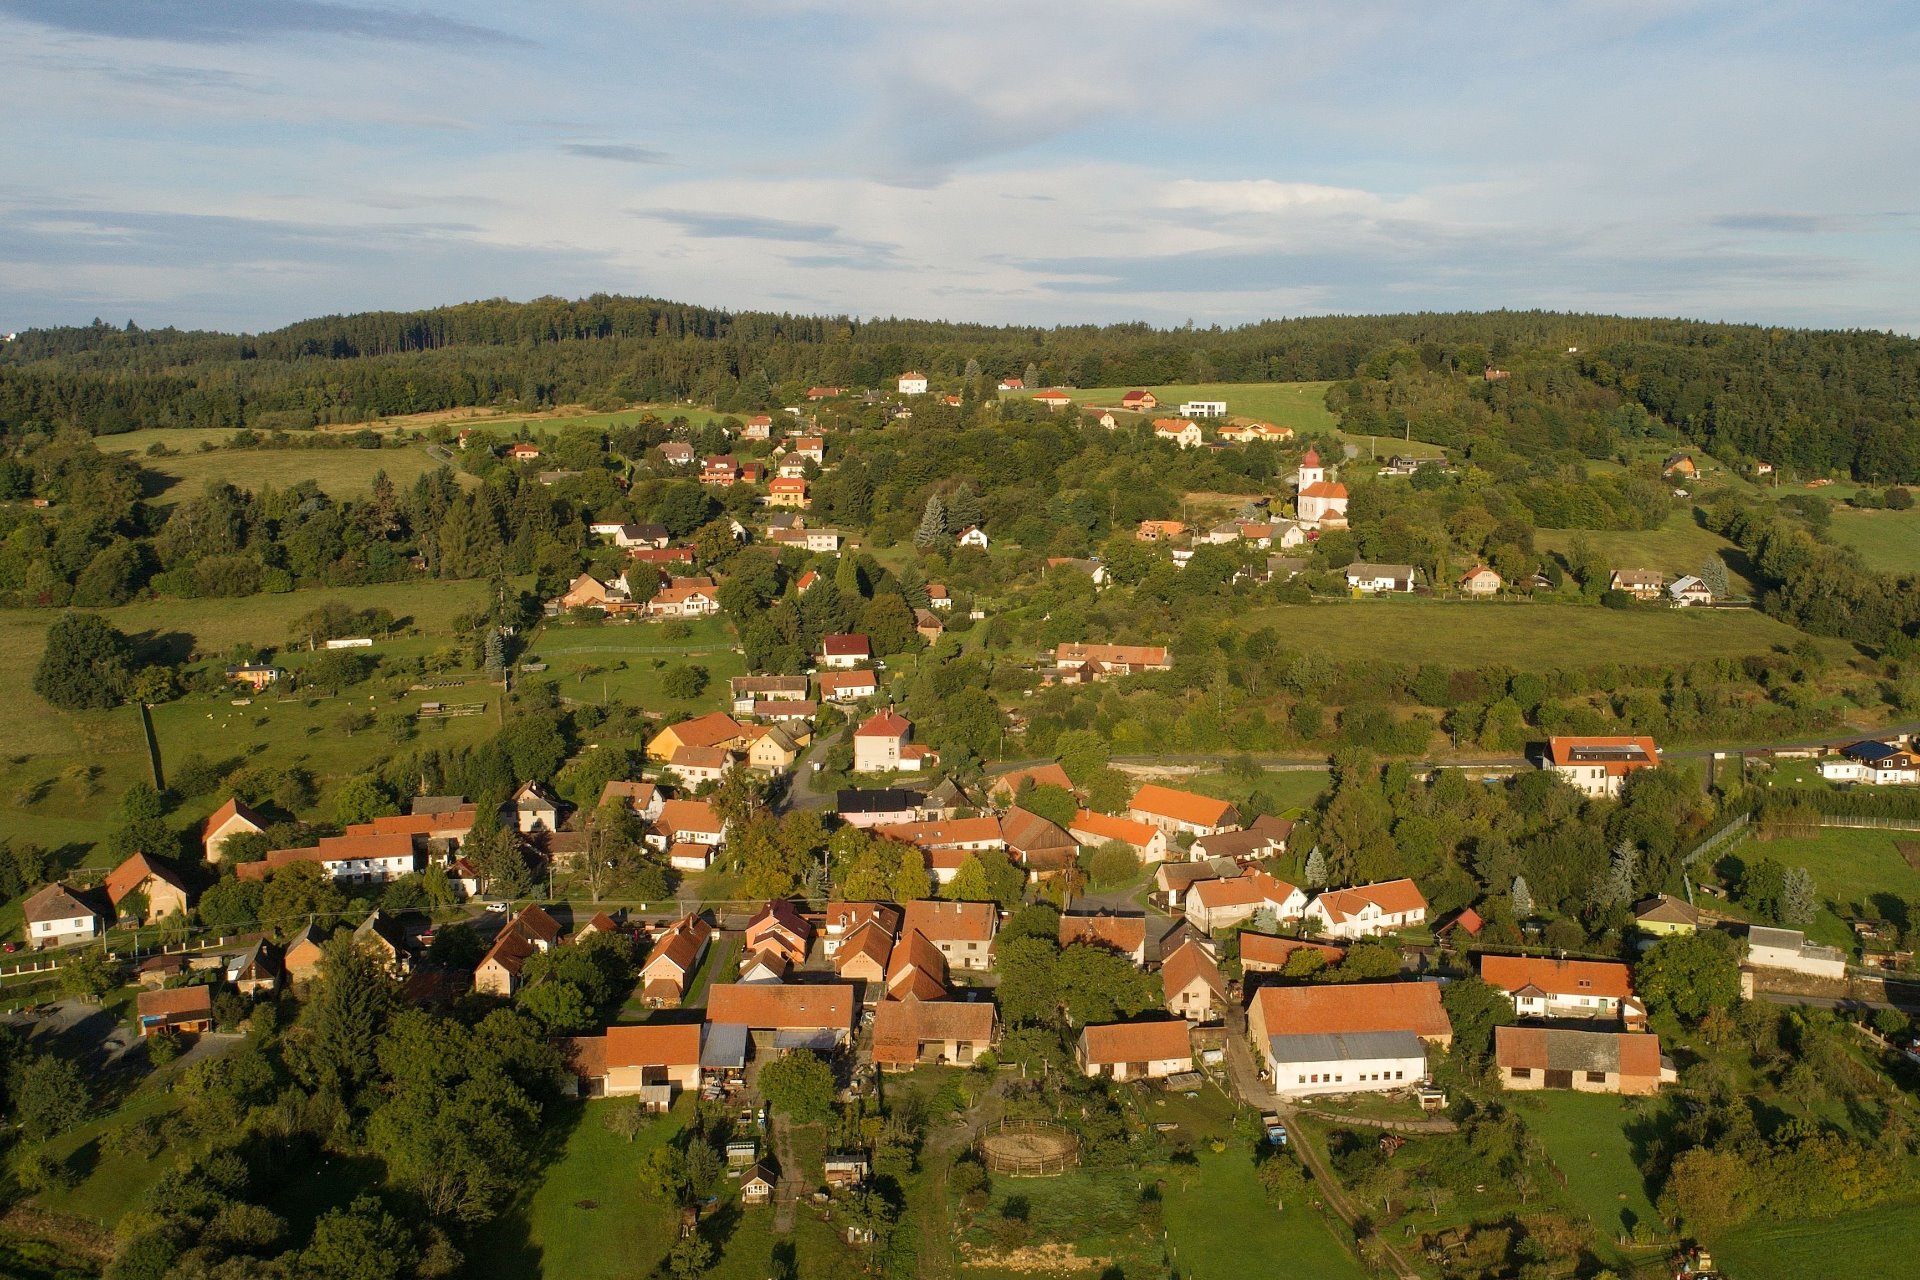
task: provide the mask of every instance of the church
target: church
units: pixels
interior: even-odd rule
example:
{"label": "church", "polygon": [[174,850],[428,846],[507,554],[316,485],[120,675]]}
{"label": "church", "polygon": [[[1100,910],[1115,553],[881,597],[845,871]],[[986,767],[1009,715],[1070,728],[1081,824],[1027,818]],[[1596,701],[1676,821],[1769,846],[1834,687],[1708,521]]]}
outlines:
{"label": "church", "polygon": [[1297,496],[1295,501],[1299,523],[1311,529],[1347,527],[1348,492],[1343,484],[1327,480],[1318,452],[1310,448],[1301,460],[1296,477]]}

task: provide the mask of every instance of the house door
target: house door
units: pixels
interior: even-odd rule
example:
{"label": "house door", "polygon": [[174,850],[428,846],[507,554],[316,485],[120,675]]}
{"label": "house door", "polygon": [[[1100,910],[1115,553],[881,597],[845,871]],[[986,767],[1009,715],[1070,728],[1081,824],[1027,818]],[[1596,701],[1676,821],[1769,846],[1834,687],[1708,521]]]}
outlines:
{"label": "house door", "polygon": [[1572,1070],[1564,1070],[1548,1069],[1545,1074],[1545,1086],[1550,1089],[1572,1089]]}

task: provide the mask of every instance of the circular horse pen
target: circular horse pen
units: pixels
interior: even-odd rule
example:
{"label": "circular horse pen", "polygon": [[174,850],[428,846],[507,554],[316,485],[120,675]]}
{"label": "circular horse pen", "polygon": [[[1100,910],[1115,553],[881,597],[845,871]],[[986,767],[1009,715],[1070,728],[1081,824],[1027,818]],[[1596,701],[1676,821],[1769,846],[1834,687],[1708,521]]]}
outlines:
{"label": "circular horse pen", "polygon": [[1063,1125],[1044,1120],[1002,1119],[998,1125],[981,1133],[975,1146],[987,1168],[993,1173],[1016,1177],[1041,1177],[1056,1176],[1079,1162],[1079,1145],[1077,1136]]}

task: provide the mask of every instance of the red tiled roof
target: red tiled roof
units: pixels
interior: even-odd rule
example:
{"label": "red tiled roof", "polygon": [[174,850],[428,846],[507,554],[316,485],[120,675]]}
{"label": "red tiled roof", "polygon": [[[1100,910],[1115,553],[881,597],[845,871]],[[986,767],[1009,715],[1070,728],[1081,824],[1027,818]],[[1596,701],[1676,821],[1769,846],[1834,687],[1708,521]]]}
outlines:
{"label": "red tiled roof", "polygon": [[[1548,741],[1549,756],[1557,767],[1602,765],[1610,776],[1621,776],[1635,769],[1658,765],[1660,761],[1657,745],[1651,736],[1551,736]],[[1597,749],[1605,755],[1616,758],[1576,759],[1583,749]],[[1628,749],[1637,749],[1641,758],[1632,758]]]}
{"label": "red tiled roof", "polygon": [[1093,837],[1088,843],[1117,841],[1142,849],[1160,832],[1151,824],[1080,809],[1077,813],[1069,830],[1079,838]]}
{"label": "red tiled roof", "polygon": [[875,713],[855,731],[855,737],[877,737],[898,738],[907,734],[911,729],[911,724],[906,718],[890,710]]}
{"label": "red tiled roof", "polygon": [[1359,915],[1368,904],[1376,905],[1385,914],[1404,914],[1426,908],[1427,902],[1411,878],[1324,891],[1315,898],[1336,922]]}
{"label": "red tiled roof", "polygon": [[176,876],[165,868],[150,861],[144,853],[136,853],[125,860],[108,875],[105,885],[110,901],[117,906],[123,898],[151,877],[183,891],[184,887]]}
{"label": "red tiled roof", "polygon": [[1632,998],[1630,972],[1624,964],[1610,962],[1567,960],[1545,957],[1482,955],[1480,959],[1480,976],[1486,981],[1512,994],[1530,985],[1550,994],[1589,995],[1625,999]]}
{"label": "red tiled roof", "polygon": [[854,960],[864,957],[885,973],[888,969],[890,956],[893,950],[893,936],[876,920],[870,919],[861,923],[843,938],[836,949],[833,962],[836,973],[844,975],[846,969]]}
{"label": "red tiled roof", "polygon": [[1190,1059],[1192,1051],[1188,1025],[1183,1019],[1146,1022],[1088,1025],[1083,1032],[1087,1061],[1091,1064],[1108,1064]]}
{"label": "red tiled roof", "polygon": [[1105,946],[1132,957],[1140,952],[1146,940],[1146,920],[1144,916],[1090,915],[1069,915],[1060,916],[1057,941],[1063,946],[1075,943],[1090,943]]}
{"label": "red tiled roof", "polygon": [[717,833],[723,831],[723,823],[705,800],[674,799],[664,802],[657,824],[662,829],[670,833],[686,831],[705,833]]}
{"label": "red tiled roof", "polygon": [[212,989],[205,984],[165,989],[140,991],[136,1001],[137,1016],[142,1018],[164,1016],[169,1017],[190,1014],[210,1014]]}
{"label": "red tiled roof", "polygon": [[267,823],[255,812],[236,797],[230,799],[212,813],[203,825],[202,832],[203,842],[210,836],[226,821],[237,816],[250,823],[258,830],[263,830]]}
{"label": "red tiled roof", "polygon": [[669,727],[681,745],[703,747],[717,746],[741,736],[743,728],[727,714],[719,712],[714,712],[684,721]]}
{"label": "red tiled roof", "polygon": [[1225,980],[1213,958],[1196,941],[1188,940],[1162,961],[1163,991],[1169,1002],[1198,980],[1204,982],[1216,995],[1224,1000],[1226,988]]}
{"label": "red tiled roof", "polygon": [[605,1034],[604,1062],[606,1067],[669,1066],[697,1065],[700,1059],[701,1023],[683,1023],[623,1025],[609,1027]]}
{"label": "red tiled roof", "polygon": [[760,1030],[800,1029],[833,1029],[849,1033],[853,1022],[853,987],[843,984],[772,985],[724,983],[709,987],[706,1021],[717,1024],[741,1025]]}
{"label": "red tiled roof", "polygon": [[916,930],[909,930],[892,950],[887,966],[886,987],[890,998],[901,999],[910,995],[920,1000],[935,1000],[946,996],[945,979],[947,968],[944,957],[931,940]]}
{"label": "red tiled roof", "polygon": [[879,834],[929,849],[987,842],[997,845],[1003,843],[1002,828],[999,819],[990,816],[972,818],[922,822],[877,824],[874,829]]}
{"label": "red tiled roof", "polygon": [[830,657],[850,657],[863,658],[871,655],[871,646],[869,638],[863,634],[844,634],[825,636],[822,642],[823,653]]}
{"label": "red tiled roof", "polygon": [[1249,931],[1239,933],[1240,952],[1242,964],[1268,965],[1283,967],[1294,953],[1310,950],[1322,955],[1331,963],[1338,963],[1346,955],[1343,947],[1263,934]]}
{"label": "red tiled roof", "polygon": [[993,903],[953,902],[930,900],[919,900],[905,904],[903,931],[924,933],[931,941],[987,942],[992,939],[998,923],[997,908]]}
{"label": "red tiled roof", "polygon": [[1156,814],[1194,825],[1213,826],[1223,825],[1233,820],[1234,808],[1230,802],[1149,783],[1141,785],[1130,802],[1130,809]]}
{"label": "red tiled roof", "polygon": [[1268,1035],[1408,1031],[1425,1038],[1451,1037],[1451,1027],[1440,1001],[1438,984],[1416,981],[1261,988],[1254,999],[1263,1011]]}
{"label": "red tiled roof", "polygon": [[873,1055],[875,1062],[891,1065],[909,1064],[917,1060],[920,1044],[930,1042],[967,1041],[982,1048],[993,1038],[994,1008],[991,1002],[907,999],[885,1001],[876,1008],[873,1021]]}
{"label": "red tiled roof", "polygon": [[1495,1060],[1501,1068],[1524,1067],[1541,1071],[1554,1068],[1573,1070],[1617,1071],[1620,1076],[1659,1079],[1661,1068],[1659,1040],[1656,1034],[1536,1027],[1502,1026],[1495,1028]]}

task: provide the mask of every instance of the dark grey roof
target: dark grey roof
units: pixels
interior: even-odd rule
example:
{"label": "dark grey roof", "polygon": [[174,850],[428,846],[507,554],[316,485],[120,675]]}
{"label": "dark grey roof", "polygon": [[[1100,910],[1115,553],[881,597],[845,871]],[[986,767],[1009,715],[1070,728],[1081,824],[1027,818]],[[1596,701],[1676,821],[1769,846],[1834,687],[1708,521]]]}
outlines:
{"label": "dark grey roof", "polygon": [[1269,1036],[1271,1057],[1274,1062],[1298,1063],[1425,1057],[1421,1039],[1409,1030],[1347,1033],[1286,1034]]}
{"label": "dark grey roof", "polygon": [[835,809],[842,813],[882,813],[916,809],[921,797],[919,793],[903,788],[885,788],[881,789],[848,789],[836,791]]}
{"label": "dark grey roof", "polygon": [[1841,753],[1844,757],[1865,763],[1872,763],[1891,758],[1902,753],[1899,748],[1877,741],[1862,741],[1843,748]]}
{"label": "dark grey roof", "polygon": [[412,799],[408,811],[414,815],[440,814],[456,811],[466,804],[463,796],[417,796]]}
{"label": "dark grey roof", "polygon": [[841,1043],[841,1033],[831,1028],[808,1029],[804,1028],[795,1028],[775,1031],[775,1047],[784,1050],[798,1049],[831,1050]]}
{"label": "dark grey roof", "polygon": [[700,1054],[700,1065],[704,1068],[720,1069],[725,1068],[738,1069],[744,1067],[746,1056],[749,1032],[746,1026],[735,1024],[718,1024],[708,1023],[703,1033]]}

